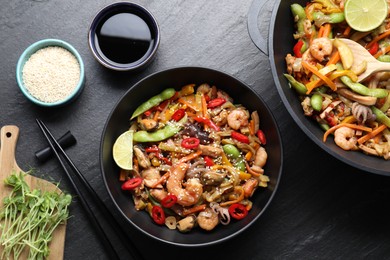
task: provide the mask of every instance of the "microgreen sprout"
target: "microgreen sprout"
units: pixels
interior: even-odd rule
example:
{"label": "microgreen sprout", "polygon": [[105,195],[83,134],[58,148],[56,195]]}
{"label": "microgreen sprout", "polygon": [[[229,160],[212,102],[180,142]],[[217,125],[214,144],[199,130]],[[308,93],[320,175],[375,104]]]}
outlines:
{"label": "microgreen sprout", "polygon": [[46,259],[50,253],[49,246],[54,231],[58,225],[62,224],[68,219],[69,215],[68,207],[72,200],[71,195],[64,193],[58,193],[55,191],[45,191],[38,189],[31,190],[24,178],[25,174],[21,172],[18,174],[14,172],[9,177],[5,179],[5,184],[13,188],[9,196],[3,199],[3,206],[0,210],[0,248],[3,247],[0,259],[18,259],[24,250],[28,250],[28,259]]}

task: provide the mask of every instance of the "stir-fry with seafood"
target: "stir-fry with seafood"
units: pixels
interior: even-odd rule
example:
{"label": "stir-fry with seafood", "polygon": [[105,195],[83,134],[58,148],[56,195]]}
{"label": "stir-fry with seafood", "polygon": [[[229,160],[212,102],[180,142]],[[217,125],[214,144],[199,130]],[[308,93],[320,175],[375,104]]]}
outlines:
{"label": "stir-fry with seafood", "polygon": [[362,74],[367,68],[367,62],[360,63],[354,62],[352,52],[348,45],[340,38],[347,38],[361,44],[376,58],[381,61],[390,62],[390,21],[388,16],[381,25],[373,30],[364,32],[354,30],[345,20],[344,9],[344,1],[330,0],[313,0],[304,6],[292,3],[291,8],[295,23],[296,32],[293,36],[296,41],[291,53],[286,55],[287,73],[284,74],[293,89],[295,89],[300,99],[304,115],[314,119],[325,130],[323,139],[324,143],[330,135],[334,135],[334,141],[341,149],[359,151],[386,159],[390,159],[390,98],[389,94],[390,86],[390,72],[377,72],[362,82],[358,82],[358,75]]}
{"label": "stir-fry with seafood", "polygon": [[189,84],[176,91],[172,87],[151,98],[137,108],[131,117],[129,132],[132,136],[132,159],[132,165],[128,170],[121,169],[120,179],[123,183],[121,188],[132,196],[136,210],[148,212],[155,223],[186,232],[197,226],[208,231],[213,229],[220,223],[227,226],[232,218],[236,221],[245,217],[252,208],[251,197],[259,187],[267,187],[269,179],[263,171],[267,161],[266,138],[260,127],[260,119],[257,111],[250,111],[240,104],[236,104],[228,94],[214,86]]}

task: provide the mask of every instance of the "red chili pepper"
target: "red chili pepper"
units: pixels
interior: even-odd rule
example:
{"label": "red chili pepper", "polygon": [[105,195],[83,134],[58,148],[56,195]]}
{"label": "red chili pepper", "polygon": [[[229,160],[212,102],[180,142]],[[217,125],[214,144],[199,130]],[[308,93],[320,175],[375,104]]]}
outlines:
{"label": "red chili pepper", "polygon": [[159,152],[160,150],[157,145],[153,145],[153,146],[145,148],[145,152],[150,153],[155,152]]}
{"label": "red chili pepper", "polygon": [[295,45],[293,48],[294,56],[298,58],[301,58],[302,56],[301,50],[304,44],[303,40],[299,40]]}
{"label": "red chili pepper", "polygon": [[204,156],[204,158],[206,166],[209,166],[210,167],[214,165],[214,162],[212,158],[208,156]]}
{"label": "red chili pepper", "polygon": [[231,137],[236,140],[243,143],[249,144],[249,138],[245,135],[238,132],[233,131],[231,134]]}
{"label": "red chili pepper", "polygon": [[165,214],[163,210],[160,206],[154,205],[152,208],[152,217],[155,223],[161,225],[165,223]]}
{"label": "red chili pepper", "polygon": [[265,145],[266,143],[266,138],[264,132],[262,130],[258,130],[256,134],[262,144]]}
{"label": "red chili pepper", "polygon": [[166,208],[171,208],[177,201],[177,197],[175,195],[171,194],[167,195],[161,202],[161,205]]}
{"label": "red chili pepper", "polygon": [[185,114],[185,110],[183,109],[179,109],[172,115],[172,119],[175,121],[178,121],[183,118]]}
{"label": "red chili pepper", "polygon": [[134,177],[136,178],[132,178],[123,183],[121,187],[123,191],[124,190],[132,190],[139,186],[142,182],[142,178],[138,177]]}
{"label": "red chili pepper", "polygon": [[194,137],[189,137],[191,138],[186,138],[182,140],[181,145],[183,148],[192,149],[197,148],[199,146],[200,142],[200,140],[198,138]]}
{"label": "red chili pepper", "polygon": [[216,125],[213,121],[209,119],[204,117],[197,116],[193,118],[195,121],[206,124],[207,125],[216,131],[219,131],[220,129],[220,127]]}
{"label": "red chili pepper", "polygon": [[216,98],[211,100],[207,103],[207,107],[210,108],[214,108],[220,106],[226,102],[227,101],[223,98]]}
{"label": "red chili pepper", "polygon": [[374,55],[378,52],[379,48],[379,43],[377,42],[375,42],[372,47],[368,50],[371,55]]}
{"label": "red chili pepper", "polygon": [[228,209],[228,211],[231,216],[232,217],[238,220],[242,219],[247,216],[248,212],[248,211],[244,205],[239,203],[233,203]]}

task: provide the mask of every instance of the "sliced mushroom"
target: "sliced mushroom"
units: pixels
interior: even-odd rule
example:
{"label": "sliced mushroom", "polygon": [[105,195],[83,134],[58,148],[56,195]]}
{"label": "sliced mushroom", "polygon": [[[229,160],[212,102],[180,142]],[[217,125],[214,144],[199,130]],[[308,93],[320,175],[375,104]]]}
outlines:
{"label": "sliced mushroom", "polygon": [[189,216],[177,222],[177,227],[180,232],[185,232],[183,233],[190,231],[195,225],[195,217],[193,216]]}
{"label": "sliced mushroom", "polygon": [[376,103],[377,99],[376,97],[363,96],[355,93],[354,92],[347,89],[339,89],[337,92],[341,95],[349,99],[357,102],[364,105],[369,106],[373,105]]}

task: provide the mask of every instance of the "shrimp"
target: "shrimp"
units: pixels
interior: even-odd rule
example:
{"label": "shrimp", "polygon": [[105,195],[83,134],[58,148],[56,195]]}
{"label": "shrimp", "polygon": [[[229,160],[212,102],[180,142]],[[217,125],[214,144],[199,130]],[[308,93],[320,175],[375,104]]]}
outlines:
{"label": "shrimp", "polygon": [[174,166],[167,181],[166,185],[168,192],[176,196],[177,198],[177,203],[183,206],[190,206],[196,204],[202,195],[203,191],[203,187],[198,178],[191,178],[184,184],[185,188],[182,187],[182,182],[185,176],[185,174],[189,166],[187,163],[181,163],[176,166]]}
{"label": "shrimp", "polygon": [[313,40],[310,46],[310,52],[313,57],[321,62],[324,60],[325,56],[329,56],[332,52],[333,51],[333,47],[332,43],[330,39],[326,37],[320,37],[322,38],[317,38]]}
{"label": "shrimp", "polygon": [[[149,187],[153,187],[154,185],[161,177],[160,173],[158,169],[153,167],[148,167],[150,168],[145,169],[141,174],[144,181],[145,186]],[[161,188],[161,185],[160,186]]]}
{"label": "shrimp", "polygon": [[245,198],[247,198],[251,197],[254,193],[256,189],[258,186],[259,182],[258,180],[254,178],[250,178],[243,184],[244,194]]}
{"label": "shrimp", "polygon": [[259,147],[256,152],[255,157],[255,158],[252,168],[251,166],[251,170],[256,171],[254,172],[258,173],[262,174],[264,171],[263,167],[266,163],[268,156],[268,155],[264,147]]}
{"label": "shrimp", "polygon": [[202,229],[209,231],[215,228],[215,226],[217,226],[219,222],[218,214],[215,212],[210,208],[206,208],[204,211],[200,212],[197,218],[197,222]]}
{"label": "shrimp", "polygon": [[345,150],[356,150],[358,149],[357,142],[357,138],[355,135],[355,130],[352,129],[347,127],[341,127],[335,131],[334,136],[334,140],[336,144],[340,147]]}
{"label": "shrimp", "polygon": [[232,111],[231,111],[227,117],[227,121],[229,126],[233,129],[236,130],[240,129],[240,128],[248,125],[249,123],[248,118],[249,120],[249,115],[242,109],[239,108]]}

